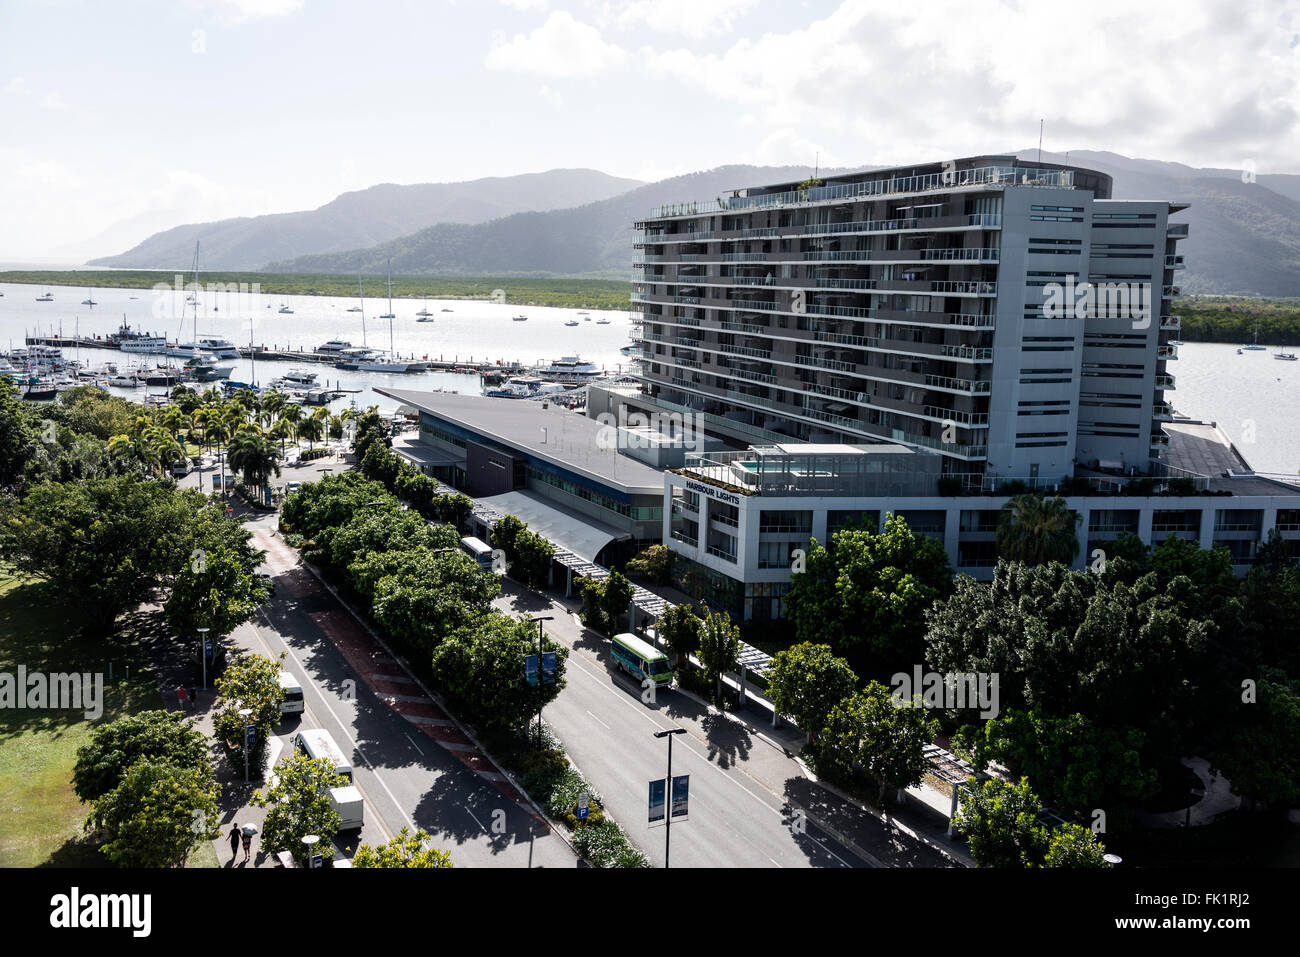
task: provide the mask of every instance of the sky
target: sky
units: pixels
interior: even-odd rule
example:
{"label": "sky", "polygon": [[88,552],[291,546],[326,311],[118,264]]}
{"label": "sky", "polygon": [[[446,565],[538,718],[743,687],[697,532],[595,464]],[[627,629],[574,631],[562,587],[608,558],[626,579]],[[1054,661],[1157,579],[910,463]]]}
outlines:
{"label": "sky", "polygon": [[1107,149],[1130,156],[1267,172],[1300,172],[1300,0],[1090,0],[1085,4],[1019,0],[436,0],[0,0],[0,261],[71,262],[122,251],[157,230],[188,222],[316,208],[343,192],[381,183],[441,182],[579,166],[647,181],[731,163],[861,166],[924,161],[1033,147],[1043,119],[1045,150]]}

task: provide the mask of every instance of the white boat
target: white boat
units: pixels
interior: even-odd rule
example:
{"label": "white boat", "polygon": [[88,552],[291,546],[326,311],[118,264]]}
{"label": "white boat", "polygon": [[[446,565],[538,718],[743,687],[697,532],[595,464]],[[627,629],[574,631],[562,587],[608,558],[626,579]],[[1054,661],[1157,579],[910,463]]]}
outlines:
{"label": "white boat", "polygon": [[539,376],[576,380],[597,377],[602,374],[600,368],[591,362],[583,360],[578,356],[564,356],[559,359],[553,360],[548,364],[540,364],[534,367],[532,371]]}
{"label": "white boat", "polygon": [[517,376],[509,378],[501,387],[485,390],[484,395],[489,397],[523,399],[552,394],[565,391],[565,386],[558,383],[545,381],[539,377],[531,376]]}
{"label": "white boat", "polygon": [[579,322],[575,320],[565,321],[564,325],[567,327],[575,327],[579,325]]}
{"label": "white boat", "polygon": [[108,380],[108,385],[120,388],[138,388],[141,383],[134,375],[116,375]]}
{"label": "white boat", "polygon": [[1289,361],[1296,361],[1298,356],[1294,353],[1283,352],[1279,352],[1274,354],[1273,358],[1278,360]]}
{"label": "white boat", "polygon": [[47,291],[43,296],[36,297],[36,301],[41,302],[50,302],[54,301],[54,297]]}
{"label": "white boat", "polygon": [[352,348],[350,341],[340,340],[331,340],[317,347],[313,350],[318,354],[337,355],[348,349]]}
{"label": "white boat", "polygon": [[346,311],[350,313],[358,313],[362,311],[361,307],[355,306],[349,307]]}
{"label": "white boat", "polygon": [[[446,313],[452,313],[453,311],[452,309],[448,308],[443,308],[442,307],[441,312]],[[0,293],[1,296],[3,294],[1,293]]]}
{"label": "white boat", "polygon": [[597,319],[596,324],[602,325],[611,324],[611,320],[607,318],[602,318],[598,320]]}
{"label": "white boat", "polygon": [[405,373],[409,371],[415,371],[410,368],[411,364],[405,361],[388,357],[381,353],[373,353],[369,356],[359,359],[356,368],[359,371],[397,373]]}
{"label": "white boat", "polygon": [[313,387],[317,385],[318,375],[315,371],[296,369],[291,369],[282,376],[278,381],[299,387]]}
{"label": "white boat", "polygon": [[512,317],[512,321],[520,322],[521,321],[527,321],[528,317],[524,315],[519,315]]}
{"label": "white boat", "polygon": [[293,310],[289,308],[286,304],[282,304],[278,311],[281,314],[293,314]]}
{"label": "white boat", "polygon": [[212,337],[203,337],[198,340],[198,345],[218,359],[236,359],[240,357],[237,347],[232,343],[224,338]]}
{"label": "white boat", "polygon": [[335,363],[336,368],[347,370],[357,370],[361,361],[374,355],[373,350],[363,347],[349,347],[338,352],[338,359]]}

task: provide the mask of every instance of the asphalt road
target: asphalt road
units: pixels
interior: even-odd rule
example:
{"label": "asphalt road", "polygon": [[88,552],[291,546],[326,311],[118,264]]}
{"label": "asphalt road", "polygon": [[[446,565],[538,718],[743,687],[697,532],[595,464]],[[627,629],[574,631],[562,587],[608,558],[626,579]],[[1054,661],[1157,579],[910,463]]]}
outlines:
{"label": "asphalt road", "polygon": [[[305,571],[294,576],[294,590],[286,587],[286,574],[278,574],[276,594],[251,625],[235,631],[236,643],[272,657],[288,652],[283,666],[303,684],[306,711],[300,716],[290,716],[280,728],[286,752],[292,736],[301,726],[326,728],[352,760],[355,783],[367,802],[361,839],[373,843],[385,841],[404,827],[429,831],[439,848],[450,851],[454,866],[574,867],[577,860],[567,844],[491,782],[484,779],[398,714],[368,688],[313,619],[312,612],[339,610],[336,599],[312,580],[309,592],[299,584]],[[248,523],[252,526],[275,529],[278,516],[271,514]],[[263,570],[275,576],[277,569],[264,565]]]}

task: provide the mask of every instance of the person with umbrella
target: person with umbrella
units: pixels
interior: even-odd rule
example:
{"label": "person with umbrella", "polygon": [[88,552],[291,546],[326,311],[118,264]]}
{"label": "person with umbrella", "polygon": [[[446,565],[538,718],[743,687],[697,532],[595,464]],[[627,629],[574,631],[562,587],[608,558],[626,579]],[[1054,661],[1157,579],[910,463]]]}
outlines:
{"label": "person with umbrella", "polygon": [[242,844],[244,852],[244,861],[246,862],[250,859],[252,837],[258,832],[258,828],[254,825],[250,824],[246,824],[241,827],[242,839]]}

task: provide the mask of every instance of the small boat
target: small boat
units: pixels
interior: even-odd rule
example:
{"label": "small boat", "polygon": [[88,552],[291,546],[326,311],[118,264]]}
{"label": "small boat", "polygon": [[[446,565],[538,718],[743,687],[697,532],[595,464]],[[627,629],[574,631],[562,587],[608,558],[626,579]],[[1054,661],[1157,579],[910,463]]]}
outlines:
{"label": "small boat", "polygon": [[139,387],[140,383],[138,379],[132,375],[117,375],[108,380],[108,385],[120,388],[127,388],[134,389]]}
{"label": "small boat", "polygon": [[355,306],[349,307],[346,311],[350,313],[358,313],[362,311],[361,307]]}
{"label": "small boat", "polygon": [[584,310],[577,311],[577,315],[584,316],[589,315],[588,311]]}
{"label": "small boat", "polygon": [[579,325],[579,322],[575,320],[570,320],[563,323],[567,327],[575,327]]}
{"label": "small boat", "polygon": [[433,318],[432,314],[421,315],[417,313],[417,322],[432,322]]}
{"label": "small boat", "polygon": [[1243,353],[1243,349],[1239,347],[1236,351],[1237,356],[1238,355],[1242,355]]}
{"label": "small boat", "polygon": [[452,309],[448,308],[443,308],[442,307],[441,312],[446,313],[452,313],[453,311]]}
{"label": "small boat", "polygon": [[278,310],[279,314],[293,314],[293,310],[289,308],[286,304],[282,304]]}
{"label": "small boat", "polygon": [[597,320],[596,324],[602,325],[611,324],[611,320],[607,318],[603,318],[598,320]]}
{"label": "small boat", "polygon": [[36,301],[41,302],[50,302],[54,301],[54,297],[48,291],[45,294],[36,298]]}
{"label": "small boat", "polygon": [[584,315],[584,321],[590,322],[591,320],[590,316],[588,315]]}
{"label": "small boat", "polygon": [[528,317],[524,315],[519,315],[512,317],[512,321],[520,322],[521,321],[527,321]]}
{"label": "small boat", "polygon": [[1295,353],[1280,352],[1273,354],[1275,359],[1286,361],[1297,361],[1297,356]]}
{"label": "small boat", "polygon": [[93,298],[89,298],[81,302],[82,305],[93,306],[98,304]]}

